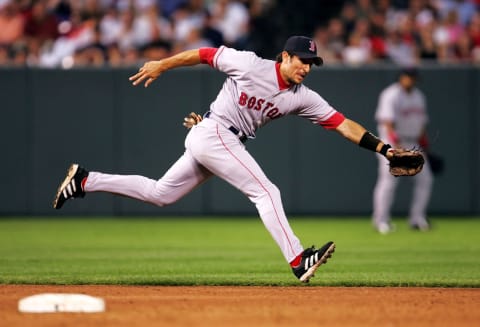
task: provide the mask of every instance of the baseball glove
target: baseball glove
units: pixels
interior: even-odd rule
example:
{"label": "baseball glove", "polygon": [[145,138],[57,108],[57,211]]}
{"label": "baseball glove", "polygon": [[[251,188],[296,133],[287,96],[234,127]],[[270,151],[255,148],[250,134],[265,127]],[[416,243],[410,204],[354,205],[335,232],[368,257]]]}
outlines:
{"label": "baseball glove", "polygon": [[403,176],[413,176],[417,174],[422,170],[425,160],[421,152],[421,151],[413,149],[411,150],[403,149],[399,149],[389,150],[392,155],[389,159],[390,172],[394,177]]}

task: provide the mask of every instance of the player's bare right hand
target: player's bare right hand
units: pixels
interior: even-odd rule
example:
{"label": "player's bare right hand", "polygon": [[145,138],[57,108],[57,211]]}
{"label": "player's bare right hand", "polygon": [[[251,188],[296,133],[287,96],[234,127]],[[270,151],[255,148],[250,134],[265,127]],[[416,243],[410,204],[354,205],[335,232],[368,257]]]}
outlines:
{"label": "player's bare right hand", "polygon": [[192,128],[193,126],[197,124],[203,120],[203,118],[202,116],[195,113],[196,112],[191,112],[188,116],[184,118],[183,126],[184,126],[188,129]]}
{"label": "player's bare right hand", "polygon": [[145,81],[144,86],[147,87],[156,79],[159,77],[162,72],[161,66],[163,65],[161,61],[148,61],[140,68],[138,73],[129,77],[129,80],[133,82],[131,83],[135,86]]}

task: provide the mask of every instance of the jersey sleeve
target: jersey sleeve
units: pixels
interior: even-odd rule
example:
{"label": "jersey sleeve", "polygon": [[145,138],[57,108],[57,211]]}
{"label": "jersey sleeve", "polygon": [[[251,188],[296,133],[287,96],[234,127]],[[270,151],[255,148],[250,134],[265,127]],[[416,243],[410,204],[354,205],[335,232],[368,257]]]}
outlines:
{"label": "jersey sleeve", "polygon": [[328,130],[335,129],[345,120],[345,116],[341,113],[337,111],[336,111],[328,118],[324,120],[319,120],[318,123],[319,124],[323,127]]}
{"label": "jersey sleeve", "polygon": [[239,51],[235,49],[222,46],[216,51],[213,60],[213,67],[218,70],[227,74],[232,77],[241,76],[252,70],[261,60],[255,53],[247,51]]}
{"label": "jersey sleeve", "polygon": [[218,50],[218,48],[205,47],[199,49],[199,53],[201,62],[205,64],[208,64],[213,67],[213,60],[215,55]]}
{"label": "jersey sleeve", "polygon": [[308,119],[313,123],[321,126],[328,130],[335,129],[345,120],[345,116],[341,113],[335,109],[324,99],[317,93],[305,87],[306,91],[301,97],[303,102],[299,109],[297,110],[296,114],[301,117]]}

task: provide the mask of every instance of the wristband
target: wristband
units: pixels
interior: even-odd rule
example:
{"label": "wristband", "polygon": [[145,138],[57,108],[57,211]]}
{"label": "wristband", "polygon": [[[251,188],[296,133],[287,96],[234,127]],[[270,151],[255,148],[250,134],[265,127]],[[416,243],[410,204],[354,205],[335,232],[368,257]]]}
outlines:
{"label": "wristband", "polygon": [[370,132],[366,131],[363,135],[359,143],[359,146],[365,148],[374,152],[378,151],[377,150],[378,145],[381,141],[376,137],[372,134]]}
{"label": "wristband", "polygon": [[389,144],[384,144],[379,152],[381,154],[384,156],[386,156],[386,155],[388,151],[391,147]]}

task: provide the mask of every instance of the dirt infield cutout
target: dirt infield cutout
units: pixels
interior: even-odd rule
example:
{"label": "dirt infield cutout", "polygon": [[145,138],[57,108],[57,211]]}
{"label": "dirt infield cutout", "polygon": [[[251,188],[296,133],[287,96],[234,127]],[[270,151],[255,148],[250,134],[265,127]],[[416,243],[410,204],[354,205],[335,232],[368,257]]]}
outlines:
{"label": "dirt infield cutout", "polygon": [[[253,287],[197,286],[193,287],[135,286],[95,286],[0,285],[0,326],[18,327],[23,326],[138,326],[146,327],[153,326],[290,326],[376,326],[480,326],[480,289],[438,288],[393,288],[347,287],[343,288],[303,286],[295,287]],[[19,313],[18,302],[21,298],[39,293],[78,293],[105,298],[106,310],[100,313]]]}

